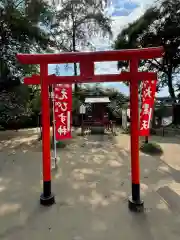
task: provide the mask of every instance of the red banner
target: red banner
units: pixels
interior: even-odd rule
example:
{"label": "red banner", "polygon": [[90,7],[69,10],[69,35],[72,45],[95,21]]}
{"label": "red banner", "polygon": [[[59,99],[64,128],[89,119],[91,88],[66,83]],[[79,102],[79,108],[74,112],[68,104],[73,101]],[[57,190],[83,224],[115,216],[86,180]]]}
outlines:
{"label": "red banner", "polygon": [[55,114],[56,138],[57,142],[59,140],[71,138],[71,133],[72,113],[72,85],[70,84],[58,84],[54,86],[54,110]]}
{"label": "red banner", "polygon": [[142,90],[141,95],[142,103],[142,107],[140,115],[140,131],[139,135],[142,136],[149,136],[150,130],[150,125],[152,117],[154,104],[154,100],[156,91],[157,80],[151,81],[153,80],[148,80],[143,82]]}

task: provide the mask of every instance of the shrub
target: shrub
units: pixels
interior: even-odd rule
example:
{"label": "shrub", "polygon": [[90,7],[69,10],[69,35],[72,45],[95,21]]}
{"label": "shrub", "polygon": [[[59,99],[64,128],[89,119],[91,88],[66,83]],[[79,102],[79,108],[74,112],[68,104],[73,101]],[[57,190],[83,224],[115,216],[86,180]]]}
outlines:
{"label": "shrub", "polygon": [[152,143],[143,143],[145,142],[141,143],[140,150],[141,152],[152,155],[159,155],[163,154],[163,151],[160,145],[156,143],[150,142]]}
{"label": "shrub", "polygon": [[[56,144],[56,146],[58,149],[66,147],[66,143],[62,141],[57,141]],[[54,142],[51,138],[51,148],[54,148]]]}
{"label": "shrub", "polygon": [[65,142],[59,141],[56,143],[56,147],[59,148],[64,148],[66,146]]}
{"label": "shrub", "polygon": [[3,128],[8,129],[19,129],[22,124],[23,123],[29,119],[32,113],[31,109],[29,109],[26,103],[22,98],[16,91],[10,91],[2,90],[0,94],[0,124]]}

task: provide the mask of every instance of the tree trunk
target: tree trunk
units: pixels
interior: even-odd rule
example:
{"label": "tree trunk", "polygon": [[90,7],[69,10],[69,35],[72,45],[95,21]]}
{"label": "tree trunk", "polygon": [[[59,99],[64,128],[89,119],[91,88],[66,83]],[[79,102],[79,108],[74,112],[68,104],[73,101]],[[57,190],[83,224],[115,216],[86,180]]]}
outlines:
{"label": "tree trunk", "polygon": [[172,81],[172,71],[170,71],[168,75],[168,85],[169,93],[171,97],[172,98],[174,103],[176,103],[175,96],[176,98],[175,94]]}
{"label": "tree trunk", "polygon": [[172,80],[172,70],[170,70],[167,76],[168,78],[168,87],[169,93],[172,99],[172,104],[173,118],[173,122],[171,123],[176,124],[177,120],[176,122],[176,116],[175,111],[176,105],[175,106],[176,102],[176,101],[175,97],[176,98],[173,85]]}
{"label": "tree trunk", "polygon": [[[77,65],[78,64],[74,63],[74,75],[77,76]],[[78,91],[78,85],[79,84],[75,83],[74,88],[74,93],[76,94]]]}
{"label": "tree trunk", "polygon": [[149,140],[148,136],[145,136],[145,143],[148,144]]}
{"label": "tree trunk", "polygon": [[[73,52],[76,52],[76,30],[74,21],[74,17],[73,6],[72,7],[72,20],[73,24],[72,31],[72,48]],[[77,63],[74,63],[74,76],[77,76]],[[74,93],[77,94],[78,90],[78,84],[75,83],[74,88]]]}

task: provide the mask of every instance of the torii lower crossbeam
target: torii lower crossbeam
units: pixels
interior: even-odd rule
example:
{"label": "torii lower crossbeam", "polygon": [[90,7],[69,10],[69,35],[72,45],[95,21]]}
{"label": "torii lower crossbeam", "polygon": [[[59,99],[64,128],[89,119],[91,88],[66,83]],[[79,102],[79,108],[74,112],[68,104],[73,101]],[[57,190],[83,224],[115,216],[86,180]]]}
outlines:
{"label": "torii lower crossbeam", "polygon": [[[90,83],[105,82],[115,82],[126,81],[132,77],[132,74],[128,72],[124,72],[120,74],[107,74],[95,75],[91,77],[87,78],[80,76],[76,76],[75,80],[74,77],[75,76],[64,76],[48,75],[46,80],[48,85],[61,83],[63,84],[82,83],[87,83],[92,82]],[[138,72],[136,76],[137,76],[137,79],[146,80],[152,80],[157,79],[157,74],[152,72]],[[31,85],[37,85],[41,84],[41,77],[38,75],[34,75],[31,77],[25,77],[24,80],[24,84]]]}
{"label": "torii lower crossbeam", "polygon": [[[132,196],[129,200],[129,208],[134,211],[138,211],[143,209],[143,202],[140,198],[140,182],[139,159],[139,124],[138,101],[138,83],[142,80],[153,80],[157,79],[157,74],[150,72],[138,72],[139,61],[145,59],[161,58],[164,52],[162,47],[157,48],[135,49],[119,51],[89,52],[50,54],[18,54],[17,59],[23,64],[40,64],[40,76],[34,76],[25,78],[25,84],[41,84],[42,115],[42,143],[43,165],[43,192],[40,198],[40,203],[44,205],[51,205],[55,202],[54,196],[51,192],[51,179],[50,144],[50,116],[49,103],[48,86],[52,84],[70,83],[99,82],[108,82],[129,81],[130,83],[131,131],[131,169],[132,191]],[[130,72],[122,72],[121,74],[109,75],[94,75],[94,62],[102,62],[104,61],[129,61],[130,65]],[[80,76],[62,76],[58,77],[53,75],[48,75],[48,64],[69,63],[75,63],[75,62],[80,64]]]}

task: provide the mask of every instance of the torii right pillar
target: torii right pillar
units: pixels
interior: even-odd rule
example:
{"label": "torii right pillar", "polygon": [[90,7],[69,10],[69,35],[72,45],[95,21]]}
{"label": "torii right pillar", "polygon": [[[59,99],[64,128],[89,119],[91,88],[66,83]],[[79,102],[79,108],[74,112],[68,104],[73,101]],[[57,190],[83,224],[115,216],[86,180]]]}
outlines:
{"label": "torii right pillar", "polygon": [[140,79],[138,79],[137,72],[138,72],[139,60],[136,58],[132,58],[130,61],[130,71],[131,75],[130,84],[130,116],[131,136],[131,171],[132,191],[132,195],[129,199],[129,209],[136,212],[141,211],[139,212],[143,211],[144,207],[144,202],[141,200],[140,195],[140,177],[139,156],[139,109],[138,88],[138,83]]}

